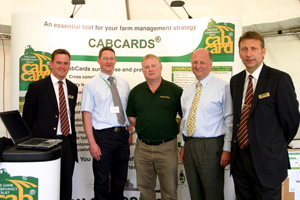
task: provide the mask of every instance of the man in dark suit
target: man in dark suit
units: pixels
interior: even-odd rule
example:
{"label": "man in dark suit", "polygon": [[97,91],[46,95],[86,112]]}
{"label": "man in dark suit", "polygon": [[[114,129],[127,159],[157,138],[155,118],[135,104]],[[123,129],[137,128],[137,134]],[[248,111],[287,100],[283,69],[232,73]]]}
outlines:
{"label": "man in dark suit", "polygon": [[263,62],[266,51],[263,37],[257,33],[251,31],[243,34],[239,41],[239,56],[247,69],[232,77],[230,83],[234,114],[233,125],[232,148],[231,153],[232,157],[231,172],[233,176],[237,200],[251,200],[255,199],[266,200],[277,200],[281,199],[281,183],[287,176],[287,170],[289,167],[289,160],[287,151],[287,147],[296,134],[299,126],[299,117],[298,103],[291,77],[286,73],[267,66]]}
{"label": "man in dark suit", "polygon": [[[30,84],[25,97],[25,102],[23,110],[23,118],[34,137],[51,138],[58,138],[63,139],[62,145],[61,170],[61,181],[60,200],[71,200],[72,196],[72,178],[74,169],[75,161],[78,161],[75,126],[75,111],[78,89],[75,84],[65,78],[70,68],[70,53],[64,49],[57,49],[52,53],[50,65],[52,69],[51,75],[45,78]],[[67,109],[66,122],[68,128],[65,134],[65,128],[60,124],[66,124],[60,120],[65,117],[61,117],[59,96],[59,82],[62,81],[62,87],[65,95],[65,104]]]}

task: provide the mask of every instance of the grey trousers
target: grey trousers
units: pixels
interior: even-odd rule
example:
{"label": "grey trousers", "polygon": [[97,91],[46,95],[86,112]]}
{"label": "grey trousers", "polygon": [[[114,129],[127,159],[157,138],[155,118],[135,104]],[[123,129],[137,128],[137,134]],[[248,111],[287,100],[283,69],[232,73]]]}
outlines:
{"label": "grey trousers", "polygon": [[220,160],[223,149],[224,137],[220,136],[215,138],[187,138],[184,148],[184,166],[185,170],[190,193],[191,197],[191,200],[224,200],[224,168],[220,166]]}

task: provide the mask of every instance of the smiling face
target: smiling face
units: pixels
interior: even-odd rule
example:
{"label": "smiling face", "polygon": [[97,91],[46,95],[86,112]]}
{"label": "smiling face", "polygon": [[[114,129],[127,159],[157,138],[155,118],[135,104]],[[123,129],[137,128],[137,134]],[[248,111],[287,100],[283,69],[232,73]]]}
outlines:
{"label": "smiling face", "polygon": [[102,53],[101,57],[97,59],[98,64],[99,62],[101,72],[102,72],[108,75],[112,75],[113,73],[114,67],[116,63],[117,60],[116,60],[114,52],[113,52],[109,50],[104,50]]}
{"label": "smiling face", "polygon": [[192,53],[191,60],[192,70],[194,74],[199,81],[203,79],[208,76],[211,70],[212,64],[212,60],[210,56],[208,51],[204,49],[199,49]]}
{"label": "smiling face", "polygon": [[261,42],[257,39],[245,39],[240,42],[240,46],[239,53],[240,57],[246,68],[246,69],[249,73],[253,73],[263,62],[264,57],[266,52],[266,48],[262,48]]}
{"label": "smiling face", "polygon": [[54,59],[50,61],[50,66],[52,69],[52,74],[59,80],[63,80],[66,76],[70,68],[70,57],[66,54],[56,54],[54,57]]}
{"label": "smiling face", "polygon": [[161,76],[162,66],[160,62],[157,58],[153,57],[148,57],[142,61],[142,69],[144,76],[147,82],[148,81],[155,82],[155,81],[159,81],[161,78]]}

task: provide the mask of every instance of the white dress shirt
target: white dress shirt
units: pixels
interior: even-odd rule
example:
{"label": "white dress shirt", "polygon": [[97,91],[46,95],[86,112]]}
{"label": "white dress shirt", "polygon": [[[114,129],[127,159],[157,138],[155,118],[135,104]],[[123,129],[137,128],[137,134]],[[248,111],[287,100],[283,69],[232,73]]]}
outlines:
{"label": "white dress shirt", "polygon": [[[225,135],[224,139],[224,143],[223,150],[230,152],[231,148],[232,130],[232,123],[233,115],[232,102],[229,85],[226,81],[221,79],[214,76],[210,73],[207,77],[201,80],[201,94],[196,113],[195,131],[191,137],[202,138],[210,138]],[[196,90],[197,80],[185,88],[181,97],[181,103],[183,115],[180,128],[180,132],[189,138],[186,128],[187,121],[190,109]],[[184,146],[184,142],[183,139],[181,145]]]}
{"label": "white dress shirt", "polygon": [[252,75],[253,77],[252,79],[253,91],[254,94],[256,87],[260,73],[262,69],[263,63],[251,74],[246,70],[246,75],[244,85],[243,95],[243,99],[242,106],[244,105],[244,101],[246,92],[247,90],[249,78],[249,75]]}
{"label": "white dress shirt", "polygon": [[[70,134],[72,129],[70,117],[71,115],[69,107],[68,94],[67,86],[66,83],[66,79],[63,79],[62,82],[63,82],[62,86],[63,84],[64,93],[66,101],[66,104],[68,116],[69,125],[70,129]],[[59,85],[58,81],[59,81],[51,72],[51,78],[55,92],[56,97],[58,106],[58,110],[60,105],[59,100]],[[57,129],[57,135],[62,135],[61,128],[60,115],[59,117]]]}
{"label": "white dress shirt", "polygon": [[[111,109],[114,105],[110,88],[110,83],[108,80],[109,75],[101,72],[99,73],[101,74],[96,76],[85,84],[83,88],[81,107],[81,111],[89,111],[92,115],[92,124],[95,129],[99,130],[107,128],[115,127],[124,126],[124,125],[119,124],[116,113],[113,113]],[[126,110],[128,97],[130,89],[128,82],[124,79],[120,77],[112,75],[115,79],[115,83],[119,93],[125,116],[125,126],[129,125],[125,110]]]}

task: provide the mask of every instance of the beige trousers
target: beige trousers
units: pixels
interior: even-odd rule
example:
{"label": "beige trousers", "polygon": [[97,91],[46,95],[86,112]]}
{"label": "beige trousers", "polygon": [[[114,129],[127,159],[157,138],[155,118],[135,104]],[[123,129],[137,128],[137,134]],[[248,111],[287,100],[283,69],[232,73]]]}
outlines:
{"label": "beige trousers", "polygon": [[135,150],[134,159],[137,175],[137,185],[140,192],[140,200],[156,200],[156,191],[155,191],[157,175],[159,180],[160,186],[161,196],[161,200],[177,200],[178,174],[178,159],[177,138],[176,138],[168,142],[158,145],[148,145],[137,139],[137,142]]}

